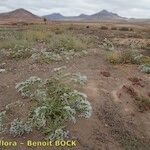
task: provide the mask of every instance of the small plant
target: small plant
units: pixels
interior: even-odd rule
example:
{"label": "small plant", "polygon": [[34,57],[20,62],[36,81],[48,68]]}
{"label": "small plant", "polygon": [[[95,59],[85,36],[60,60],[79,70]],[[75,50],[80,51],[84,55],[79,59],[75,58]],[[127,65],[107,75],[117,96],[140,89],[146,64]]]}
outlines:
{"label": "small plant", "polygon": [[108,27],[106,26],[102,26],[101,29],[104,30],[108,30]]}
{"label": "small plant", "polygon": [[24,106],[23,102],[19,101],[17,101],[12,103],[11,103],[5,106],[5,110],[8,111],[10,111],[17,107],[21,107]]}
{"label": "small plant", "polygon": [[[123,50],[123,51],[121,51],[121,63],[127,64],[126,63],[134,63],[139,60],[139,58],[141,58],[141,57],[139,57],[139,55],[136,55],[136,53],[133,50],[130,50],[131,49]],[[139,58],[138,58],[139,57]]]}
{"label": "small plant", "polygon": [[115,49],[114,45],[111,41],[106,38],[105,38],[103,42],[103,44],[104,48],[108,51],[114,51]]}
{"label": "small plant", "polygon": [[32,55],[32,51],[31,50],[27,48],[22,48],[24,49],[20,49],[14,50],[16,49],[10,50],[9,58],[13,58],[18,59],[28,58]]}
{"label": "small plant", "polygon": [[2,73],[6,72],[6,69],[0,69],[0,73]]}
{"label": "small plant", "polygon": [[137,96],[135,99],[135,101],[138,107],[141,111],[146,111],[150,110],[150,99],[143,96]]}
{"label": "small plant", "polygon": [[82,76],[79,72],[77,75],[76,73],[72,79],[72,81],[74,81],[76,83],[82,84],[82,85],[86,83],[87,81],[87,76]]}
{"label": "small plant", "polygon": [[42,84],[42,80],[39,78],[35,76],[30,77],[28,80],[24,81],[26,82],[21,82],[18,84],[17,84],[15,88],[19,91],[17,92],[20,92],[22,96],[27,97],[31,97],[35,94],[33,94],[36,89]]}
{"label": "small plant", "polygon": [[60,55],[58,54],[53,53],[51,52],[41,51],[40,53],[36,53],[32,54],[31,58],[32,58],[34,62],[39,63],[51,63],[53,61],[60,61],[62,59]]}
{"label": "small plant", "polygon": [[10,133],[11,134],[15,137],[17,136],[21,136],[25,133],[27,132],[28,133],[32,131],[32,127],[27,123],[28,124],[25,124],[17,118],[18,119],[15,119],[11,122]]}
{"label": "small plant", "polygon": [[106,55],[106,57],[107,61],[113,64],[117,64],[121,63],[121,53],[118,51],[114,51],[112,52],[108,52]]}
{"label": "small plant", "polygon": [[61,128],[56,130],[55,129],[54,133],[53,133],[47,138],[50,140],[63,140],[64,138],[68,138],[69,131],[66,131]]}
{"label": "small plant", "polygon": [[3,123],[3,120],[6,114],[6,111],[2,111],[1,113],[0,111],[0,134],[4,132],[5,130]]}
{"label": "small plant", "polygon": [[111,30],[117,30],[117,27],[111,27]]}
{"label": "small plant", "polygon": [[68,68],[65,66],[61,66],[63,67],[55,68],[54,67],[54,72],[59,72]]}
{"label": "small plant", "polygon": [[144,65],[140,65],[139,68],[139,69],[141,72],[150,73],[150,64],[142,64]]}
{"label": "small plant", "polygon": [[150,56],[143,56],[141,59],[141,64],[150,64]]}
{"label": "small plant", "polygon": [[36,107],[33,111],[31,115],[32,115],[32,118],[33,124],[38,130],[46,126],[46,121],[47,123],[46,119],[46,115],[47,107],[45,106],[38,106],[40,107]]}
{"label": "small plant", "polygon": [[140,54],[132,50],[125,50],[121,51],[117,51],[107,52],[107,59],[110,63],[117,64],[121,64],[119,63],[125,64],[129,63],[134,64],[140,64],[142,59],[143,55]]}
{"label": "small plant", "polygon": [[121,31],[130,31],[130,28],[128,27],[122,27],[118,29]]}

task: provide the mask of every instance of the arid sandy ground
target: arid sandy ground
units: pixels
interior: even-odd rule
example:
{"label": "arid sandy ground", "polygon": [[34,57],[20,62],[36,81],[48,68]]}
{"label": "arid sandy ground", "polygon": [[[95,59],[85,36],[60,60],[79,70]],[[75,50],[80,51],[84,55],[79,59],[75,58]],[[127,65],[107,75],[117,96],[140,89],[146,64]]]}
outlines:
{"label": "arid sandy ground", "polygon": [[[69,126],[71,138],[77,140],[77,147],[71,149],[92,150],[129,150],[131,149],[148,150],[150,145],[150,110],[144,111],[140,111],[135,103],[130,90],[131,89],[149,98],[150,98],[150,78],[149,74],[142,73],[137,69],[137,65],[129,64],[113,65],[106,61],[105,50],[100,45],[105,37],[118,42],[118,47],[127,46],[129,41],[130,42],[140,41],[145,47],[145,42],[150,44],[150,37],[148,38],[150,31],[150,25],[145,23],[144,25],[141,23],[135,25],[134,23],[128,23],[127,26],[132,27],[134,31],[105,30],[101,30],[99,26],[104,25],[109,27],[114,26],[120,27],[127,25],[118,23],[114,24],[110,23],[63,23],[63,26],[71,26],[68,30],[72,30],[76,34],[92,35],[97,39],[94,48],[89,49],[86,56],[74,58],[66,61],[56,62],[49,64],[36,64],[29,58],[18,60],[3,60],[4,68],[8,71],[0,74],[0,109],[3,109],[4,106],[15,101],[20,100],[26,104],[22,111],[14,110],[14,114],[19,115],[25,113],[29,107],[30,99],[23,99],[16,91],[15,84],[32,76],[38,76],[44,79],[49,77],[53,69],[62,66],[67,66],[67,71],[74,73],[79,72],[87,76],[88,80],[87,84],[83,86],[77,86],[76,88],[87,95],[93,108],[93,113],[91,118],[87,120],[85,119],[78,119],[76,124],[70,124]],[[8,139],[12,140],[25,141],[29,139],[42,140],[43,136],[36,132],[26,135],[21,138],[14,138],[7,134],[2,137],[2,139]],[[129,79],[135,77],[140,79],[140,83],[136,84]],[[144,54],[149,55],[149,51],[142,48],[139,48]],[[29,149],[24,146],[20,146],[19,150],[24,150]],[[45,148],[34,148],[40,150]],[[53,23],[48,25],[50,26],[56,24]],[[57,25],[61,25],[61,23],[56,23]],[[59,148],[62,149],[70,149],[68,148]],[[11,150],[13,148],[7,148]]]}

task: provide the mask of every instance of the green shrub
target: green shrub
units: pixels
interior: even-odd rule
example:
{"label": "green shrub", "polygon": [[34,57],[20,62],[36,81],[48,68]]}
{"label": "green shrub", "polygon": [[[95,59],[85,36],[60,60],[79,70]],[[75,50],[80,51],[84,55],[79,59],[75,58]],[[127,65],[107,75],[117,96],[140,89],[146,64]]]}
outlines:
{"label": "green shrub", "polygon": [[9,58],[14,59],[12,58],[19,59],[27,58],[31,57],[32,53],[32,51],[30,49],[26,48],[25,49],[15,50],[11,50],[9,56]]}
{"label": "green shrub", "polygon": [[140,55],[136,55],[135,51],[128,49],[129,50],[125,50],[121,51],[121,63],[125,63],[123,64],[130,63],[136,63],[137,60],[138,62],[139,58],[136,58]]}
{"label": "green shrub", "polygon": [[141,72],[150,73],[150,64],[143,64],[139,66],[139,69]]}
{"label": "green shrub", "polygon": [[33,127],[43,132],[47,135],[48,139],[52,139],[54,138],[56,139],[61,138],[61,139],[66,137],[68,132],[66,131],[65,130],[64,126],[65,126],[67,122],[72,121],[74,124],[76,121],[76,117],[77,115],[81,117],[88,118],[90,117],[92,112],[92,108],[88,100],[86,95],[77,91],[72,89],[69,85],[69,83],[63,83],[70,80],[67,79],[65,82],[66,75],[63,75],[59,74],[54,77],[49,78],[48,80],[42,81],[40,78],[36,77],[32,77],[27,80],[16,85],[16,89],[24,96],[30,97],[32,100],[36,101],[36,105],[33,108],[29,116],[30,119],[32,123]]}
{"label": "green shrub", "polygon": [[111,30],[117,30],[117,27],[111,27]]}
{"label": "green shrub", "polygon": [[150,56],[143,56],[141,59],[141,63],[144,64],[150,64]]}
{"label": "green shrub", "polygon": [[62,59],[60,55],[52,52],[40,51],[42,52],[32,54],[31,58],[32,58],[34,62],[38,63],[42,63],[40,64],[45,63],[51,63],[53,61],[60,61]]}
{"label": "green shrub", "polygon": [[61,128],[56,130],[55,131],[55,132],[51,134],[48,138],[50,140],[63,140],[64,138],[68,138],[69,131],[65,131]]}
{"label": "green shrub", "polygon": [[108,27],[107,26],[103,26],[102,25],[101,30],[108,30]]}
{"label": "green shrub", "polygon": [[87,81],[87,76],[83,76],[79,73],[77,73],[77,75],[76,73],[72,79],[72,81],[74,81],[76,83],[82,84],[82,85],[86,83]]}
{"label": "green shrub", "polygon": [[15,88],[19,91],[17,92],[20,92],[22,96],[27,97],[33,97],[34,94],[31,93],[35,93],[34,92],[40,85],[41,87],[42,82],[43,81],[39,78],[35,76],[33,76],[31,77],[24,82],[24,81],[17,84]]}
{"label": "green shrub", "polygon": [[105,38],[103,42],[103,44],[104,48],[108,51],[114,51],[115,49],[113,42],[112,42],[106,38]]}
{"label": "green shrub", "polygon": [[11,122],[10,133],[11,134],[15,137],[17,136],[21,136],[25,133],[30,133],[32,131],[32,127],[31,124],[27,123],[23,123],[23,121],[21,121],[17,118],[18,119],[15,119]]}
{"label": "green shrub", "polygon": [[129,63],[134,64],[140,64],[142,60],[141,60],[143,56],[143,55],[140,54],[132,50],[124,50],[122,51],[117,51],[107,52],[106,56],[108,61],[111,63],[116,64],[121,64],[119,63],[125,64]]}
{"label": "green shrub", "polygon": [[2,111],[1,113],[0,111],[0,134],[4,132],[5,130],[3,122],[4,118],[6,114],[6,111]]}
{"label": "green shrub", "polygon": [[118,29],[121,31],[130,31],[130,28],[128,27],[122,27]]}
{"label": "green shrub", "polygon": [[107,61],[114,64],[118,64],[122,62],[121,57],[121,53],[118,51],[114,51],[110,52],[107,52],[106,57]]}

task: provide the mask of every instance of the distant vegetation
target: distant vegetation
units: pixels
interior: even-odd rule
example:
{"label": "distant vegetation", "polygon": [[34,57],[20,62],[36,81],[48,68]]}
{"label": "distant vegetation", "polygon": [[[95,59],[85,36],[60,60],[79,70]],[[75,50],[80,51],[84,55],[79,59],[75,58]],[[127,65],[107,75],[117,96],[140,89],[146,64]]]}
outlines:
{"label": "distant vegetation", "polygon": [[101,29],[103,30],[107,30],[110,29],[106,26],[102,26]]}
{"label": "distant vegetation", "polygon": [[[1,53],[7,57],[10,58],[20,59],[21,58],[28,58],[32,56],[32,54],[34,58],[38,56],[42,57],[37,59],[45,59],[45,62],[51,62],[49,61],[54,60],[56,59],[52,56],[61,55],[71,55],[69,54],[74,55],[75,52],[79,52],[81,56],[82,51],[86,51],[87,50],[89,46],[91,46],[93,42],[93,38],[89,37],[90,36],[85,37],[81,35],[79,36],[78,36],[71,32],[67,31],[67,28],[61,27],[63,28],[57,28],[57,25],[56,27],[49,30],[48,26],[40,25],[33,25],[28,29],[17,31],[16,32],[10,31],[1,31],[0,34],[1,41],[0,46],[0,53]],[[42,47],[40,50],[37,45],[40,45],[41,42]],[[60,57],[62,56],[57,56]]]}
{"label": "distant vegetation", "polygon": [[128,27],[122,27],[118,29],[121,31],[133,31],[133,29]]}
{"label": "distant vegetation", "polygon": [[112,42],[109,40],[105,38],[103,42],[103,47],[105,48],[106,52],[106,57],[107,61],[113,64],[135,64],[140,65],[139,68],[142,72],[149,73],[150,69],[149,70],[150,66],[150,56],[145,56],[141,54],[131,45],[127,50],[127,48],[121,49],[123,50],[118,50],[116,45]]}

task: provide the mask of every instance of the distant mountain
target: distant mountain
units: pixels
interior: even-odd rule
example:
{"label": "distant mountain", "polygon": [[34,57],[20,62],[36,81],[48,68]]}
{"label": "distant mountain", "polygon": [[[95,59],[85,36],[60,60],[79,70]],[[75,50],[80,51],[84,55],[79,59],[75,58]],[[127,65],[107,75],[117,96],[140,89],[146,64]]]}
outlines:
{"label": "distant mountain", "polygon": [[13,11],[5,13],[0,13],[0,21],[7,20],[14,20],[21,21],[25,21],[32,20],[30,21],[36,20],[40,20],[41,18],[24,9],[20,8],[22,9],[17,9]]}
{"label": "distant mountain", "polygon": [[110,12],[106,10],[103,10],[95,14],[89,16],[88,18],[94,20],[115,20],[113,19],[117,20],[120,19],[124,19],[126,18],[122,17],[115,13]]}
{"label": "distant mountain", "polygon": [[78,16],[71,16],[67,17],[69,16],[64,16],[58,13],[56,13],[44,16],[43,17],[47,18],[49,20],[96,20],[94,21],[103,20],[114,20],[127,19],[123,17],[122,17],[117,14],[110,12],[106,10],[103,10],[99,12],[91,15],[88,15],[82,14]]}
{"label": "distant mountain", "polygon": [[52,13],[54,14],[44,16],[42,17],[50,20],[58,20],[65,19],[65,16],[64,16],[59,13]]}

